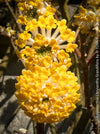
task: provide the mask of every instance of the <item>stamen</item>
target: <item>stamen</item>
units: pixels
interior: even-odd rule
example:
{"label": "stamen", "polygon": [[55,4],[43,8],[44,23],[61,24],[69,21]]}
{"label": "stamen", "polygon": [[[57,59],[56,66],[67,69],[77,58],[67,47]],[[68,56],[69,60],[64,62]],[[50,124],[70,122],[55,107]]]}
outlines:
{"label": "stamen", "polygon": [[67,45],[65,44],[61,45],[59,45],[59,49],[63,49],[67,48]]}
{"label": "stamen", "polygon": [[48,6],[50,5],[46,2],[43,3],[47,6]]}
{"label": "stamen", "polygon": [[34,36],[35,38],[36,34],[40,33],[38,31],[38,27],[36,27],[34,31],[32,31],[33,36]]}
{"label": "stamen", "polygon": [[67,41],[68,40],[64,40],[60,39],[59,41],[59,45]]}
{"label": "stamen", "polygon": [[56,38],[57,36],[60,32],[58,28],[54,31],[54,32],[51,38]]}
{"label": "stamen", "polygon": [[56,39],[56,40],[59,45],[59,42],[61,39],[59,34]]}
{"label": "stamen", "polygon": [[51,36],[51,30],[47,30],[47,38],[50,38]]}
{"label": "stamen", "polygon": [[42,36],[43,34],[45,37],[46,34],[45,29],[41,29]]}
{"label": "stamen", "polygon": [[26,45],[31,46],[33,45],[33,42],[29,40],[26,42]]}
{"label": "stamen", "polygon": [[34,43],[34,40],[31,38],[30,38],[27,40],[31,42]]}

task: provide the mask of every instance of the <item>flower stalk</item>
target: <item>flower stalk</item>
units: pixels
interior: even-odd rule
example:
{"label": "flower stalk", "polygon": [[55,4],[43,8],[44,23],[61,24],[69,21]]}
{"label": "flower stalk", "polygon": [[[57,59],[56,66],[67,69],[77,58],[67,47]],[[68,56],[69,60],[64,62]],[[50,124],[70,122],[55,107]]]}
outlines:
{"label": "flower stalk", "polygon": [[83,78],[84,88],[85,100],[85,104],[88,110],[90,117],[91,121],[93,124],[93,130],[95,133],[96,134],[100,134],[99,132],[99,128],[98,123],[95,116],[94,107],[92,103],[92,98],[90,96],[89,83],[89,79],[88,72],[89,74],[88,64],[86,63],[85,56],[85,46],[84,42],[81,46],[81,62],[83,73]]}
{"label": "flower stalk", "polygon": [[37,130],[37,134],[41,134],[39,133],[44,134],[45,134],[44,129],[44,123],[37,123],[37,128],[36,126]]}

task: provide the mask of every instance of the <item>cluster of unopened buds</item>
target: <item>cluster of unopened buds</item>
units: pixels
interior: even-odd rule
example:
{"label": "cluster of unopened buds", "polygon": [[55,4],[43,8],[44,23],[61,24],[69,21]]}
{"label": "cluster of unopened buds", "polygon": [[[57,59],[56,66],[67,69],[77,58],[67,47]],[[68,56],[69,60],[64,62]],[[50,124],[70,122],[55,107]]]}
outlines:
{"label": "cluster of unopened buds", "polygon": [[36,8],[38,7],[37,11],[39,15],[38,19],[29,19],[28,16],[19,16],[18,22],[25,26],[25,28],[24,32],[20,34],[18,39],[15,42],[16,46],[15,47],[17,56],[18,56],[25,66],[25,70],[22,70],[22,75],[18,76],[16,85],[15,85],[17,90],[15,94],[17,96],[19,104],[20,104],[25,113],[29,116],[35,121],[40,123],[44,123],[44,122],[48,123],[57,122],[67,118],[76,107],[76,104],[79,100],[80,95],[76,92],[79,90],[79,85],[77,81],[77,77],[70,70],[69,72],[69,68],[71,65],[71,59],[69,53],[75,52],[74,51],[77,46],[74,42],[75,40],[75,32],[68,28],[66,24],[66,20],[62,19],[64,20],[59,21],[54,18],[55,9],[53,8],[44,1],[40,1],[40,0],[35,1],[27,0],[24,4],[23,0],[19,0],[19,5],[22,10],[26,9],[26,7],[31,8],[35,6]]}

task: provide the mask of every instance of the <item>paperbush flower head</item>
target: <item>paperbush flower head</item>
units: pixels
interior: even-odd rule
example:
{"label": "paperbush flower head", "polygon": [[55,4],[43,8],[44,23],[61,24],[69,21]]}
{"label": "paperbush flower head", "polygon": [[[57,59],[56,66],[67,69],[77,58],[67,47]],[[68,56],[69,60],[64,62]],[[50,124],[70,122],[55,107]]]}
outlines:
{"label": "paperbush flower head", "polygon": [[88,33],[92,30],[93,30],[97,21],[99,22],[100,20],[100,10],[98,9],[95,11],[88,9],[83,8],[85,7],[80,6],[79,11],[79,15],[76,15],[74,16],[77,21],[77,22],[74,23],[74,24],[79,26],[81,31],[81,33],[84,33],[82,34],[87,33]]}
{"label": "paperbush flower head", "polygon": [[34,66],[34,67],[33,71],[28,70],[24,70],[22,71],[22,75],[18,76],[17,79],[18,83],[16,83],[16,89],[17,89],[16,93],[15,93],[18,99],[18,101],[25,113],[29,116],[35,121],[41,123],[45,123],[43,122],[50,123],[57,122],[68,117],[75,108],[76,107],[75,105],[79,100],[79,95],[77,92],[79,88],[79,86],[77,82],[77,78],[74,75],[74,74],[69,71],[66,72],[66,68],[64,65],[60,66],[59,65],[58,63],[54,63],[53,62],[52,67],[47,68],[38,66]]}
{"label": "paperbush flower head", "polygon": [[[27,69],[32,68],[33,65],[38,65],[44,67],[48,67],[53,61],[57,61],[57,57],[58,58],[60,64],[62,64],[66,65],[67,68],[70,67],[71,63],[71,59],[70,59],[68,54],[65,53],[68,52],[73,52],[77,46],[75,43],[73,43],[75,39],[75,32],[68,28],[67,28],[65,20],[59,21],[55,20],[53,16],[51,15],[49,15],[46,19],[44,16],[40,16],[37,22],[34,18],[32,21],[28,21],[26,22],[26,26],[25,29],[27,30],[20,34],[18,40],[16,40],[16,44],[19,48],[20,51],[17,50],[17,54],[19,57],[20,58],[24,60],[25,64],[27,67]],[[62,44],[65,46],[67,52],[60,50],[60,48]],[[62,55],[65,57],[61,60]],[[60,55],[59,58],[58,57],[58,55]],[[59,54],[62,53],[62,54],[63,55]]]}
{"label": "paperbush flower head", "polygon": [[97,1],[91,0],[89,0],[87,3],[92,6],[99,7],[100,5],[100,0],[95,0]]}
{"label": "paperbush flower head", "polygon": [[41,15],[45,16],[45,17],[50,15],[54,15],[54,14],[56,10],[55,8],[51,7],[51,5],[49,5],[46,3],[42,4],[42,5],[37,11],[38,14]]}
{"label": "paperbush flower head", "polygon": [[[24,11],[24,15],[25,13],[28,18],[27,13],[31,11],[33,10],[31,9],[35,9],[33,8],[37,9],[37,12],[39,16],[42,15],[46,17],[49,15],[54,15],[54,14],[56,10],[55,8],[51,7],[51,5],[48,5],[46,1],[42,0],[23,0],[25,1],[21,0],[17,0],[18,4],[20,10]],[[34,10],[33,11],[34,13]]]}
{"label": "paperbush flower head", "polygon": [[41,7],[42,3],[43,0],[16,0],[18,3],[18,5],[21,11],[22,9],[24,12],[33,8],[34,7]]}
{"label": "paperbush flower head", "polygon": [[95,16],[94,12],[93,12],[89,10],[89,11],[83,7],[81,6],[80,5],[79,11],[79,15],[75,15],[74,17],[80,22],[93,22],[95,20]]}

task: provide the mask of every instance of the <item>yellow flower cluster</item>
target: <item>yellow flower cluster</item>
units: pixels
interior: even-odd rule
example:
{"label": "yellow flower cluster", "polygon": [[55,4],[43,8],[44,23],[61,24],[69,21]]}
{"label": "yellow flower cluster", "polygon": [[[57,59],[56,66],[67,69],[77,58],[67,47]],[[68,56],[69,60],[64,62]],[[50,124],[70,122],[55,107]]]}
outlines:
{"label": "yellow flower cluster", "polygon": [[73,16],[80,22],[93,22],[95,20],[95,16],[94,12],[90,11],[89,11],[83,7],[81,6],[80,5],[79,11],[79,15],[78,15]]}
{"label": "yellow flower cluster", "polygon": [[42,5],[42,1],[44,0],[16,0],[18,3],[18,7],[19,5],[20,10],[26,11],[33,8],[34,7],[41,7]]}
{"label": "yellow flower cluster", "polygon": [[46,17],[50,15],[54,15],[54,14],[56,10],[55,8],[51,7],[51,5],[46,4],[45,6],[44,2],[40,8],[38,8],[37,13],[40,15],[42,15]]}
{"label": "yellow flower cluster", "polygon": [[[53,13],[54,15],[55,10],[48,5],[45,13],[41,13],[37,20],[36,19],[28,20],[27,17],[23,16],[19,16],[18,22],[24,24],[25,26],[25,31],[19,35],[19,38],[15,41],[16,47],[16,53],[21,60],[22,60],[24,64],[26,69],[23,70],[21,75],[17,77],[16,89],[17,89],[16,93],[15,93],[18,99],[18,101],[25,113],[29,116],[35,121],[40,123],[44,123],[45,122],[50,123],[60,121],[63,119],[67,118],[75,108],[75,104],[79,101],[79,96],[80,96],[77,92],[79,89],[79,85],[78,85],[76,76],[71,72],[69,71],[68,70],[72,63],[69,54],[70,53],[74,52],[74,51],[77,46],[74,42],[75,40],[75,32],[70,29],[66,26],[66,22],[64,19],[60,21],[58,21],[54,18]],[[29,2],[28,0],[26,1]]]}
{"label": "yellow flower cluster", "polygon": [[33,71],[27,70],[28,71],[24,70],[22,71],[22,75],[18,76],[17,79],[18,83],[16,83],[16,89],[17,89],[16,93],[15,93],[22,108],[28,116],[29,116],[35,121],[41,123],[45,123],[43,122],[50,123],[57,122],[68,117],[75,108],[76,107],[75,105],[79,100],[79,94],[77,94],[77,90],[79,89],[79,86],[77,82],[76,83],[77,79],[74,75],[74,74],[69,71],[66,72],[66,68],[64,65],[60,66],[59,65],[58,63],[53,63],[51,68],[46,68],[38,66],[34,66],[34,67]]}
{"label": "yellow flower cluster", "polygon": [[98,7],[100,6],[100,0],[95,0],[97,1],[93,0],[89,0],[88,3],[88,4],[93,6]]}
{"label": "yellow flower cluster", "polygon": [[[15,41],[16,45],[20,48],[20,52],[19,50],[16,51],[19,58],[23,59],[25,63],[26,67],[28,64],[28,68],[26,69],[32,68],[33,65],[36,65],[48,67],[52,62],[53,61],[57,61],[57,57],[58,59],[60,64],[63,64],[67,66],[65,67],[70,67],[71,63],[71,59],[70,59],[68,54],[65,53],[68,52],[73,52],[77,46],[75,43],[73,43],[75,39],[75,32],[70,30],[66,25],[66,21],[65,20],[59,21],[55,20],[53,16],[51,15],[49,15],[46,19],[44,16],[40,16],[37,22],[34,18],[32,21],[25,21],[26,25],[25,29],[27,30],[20,34],[18,40]],[[67,52],[60,50],[60,48],[63,44]],[[19,21],[22,21],[20,18]],[[30,68],[29,66],[30,64]],[[23,19],[24,21],[24,18]],[[58,56],[59,55],[61,56]]]}
{"label": "yellow flower cluster", "polygon": [[27,12],[29,10],[33,9],[35,7],[37,9],[37,13],[40,15],[38,16],[42,15],[46,16],[45,17],[49,15],[54,15],[54,14],[56,10],[55,8],[51,7],[51,5],[48,5],[46,1],[45,3],[45,0],[16,0],[18,3],[19,9],[25,12],[26,11]]}
{"label": "yellow flower cluster", "polygon": [[76,22],[74,24],[79,26],[81,31],[81,33],[85,34],[83,33],[89,33],[92,28],[93,31],[93,27],[94,28],[97,21],[99,22],[100,20],[100,9],[98,9],[94,12],[93,10],[88,9],[88,10],[81,6],[80,5],[79,11],[79,15],[75,15],[74,18],[75,16]]}

